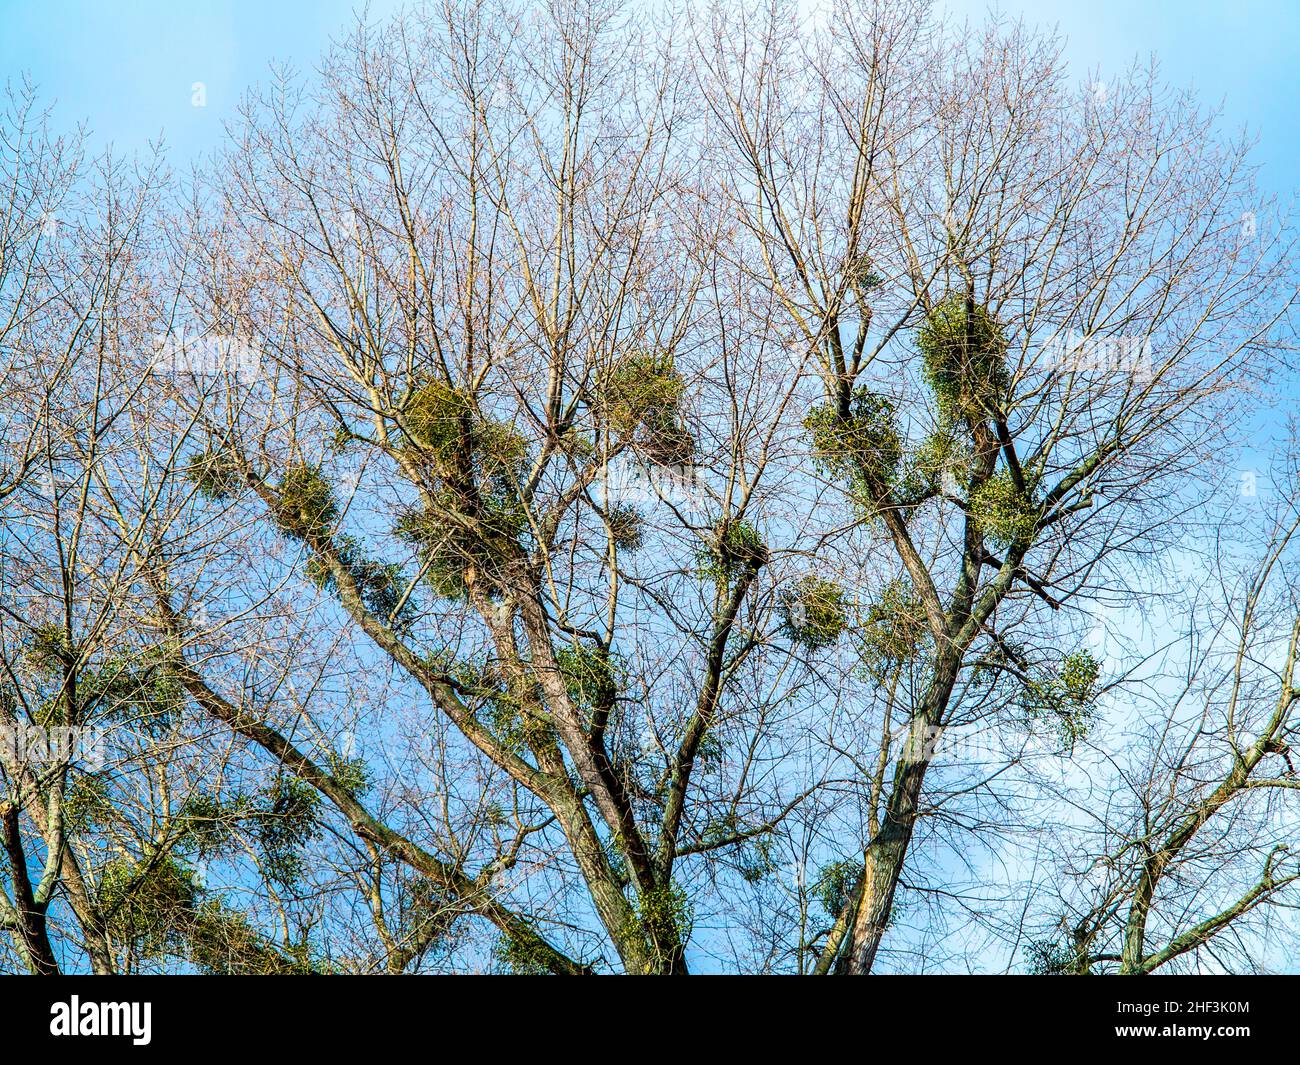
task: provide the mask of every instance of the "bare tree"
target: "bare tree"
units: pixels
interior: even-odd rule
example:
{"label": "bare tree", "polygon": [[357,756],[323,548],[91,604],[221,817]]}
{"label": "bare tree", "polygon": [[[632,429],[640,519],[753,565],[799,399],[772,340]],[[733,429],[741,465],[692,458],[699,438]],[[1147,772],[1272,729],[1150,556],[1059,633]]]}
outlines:
{"label": "bare tree", "polygon": [[[1055,40],[1015,25],[945,26],[922,4],[841,3],[807,18],[791,7],[702,9],[651,18],[587,0],[525,6],[444,2],[376,25],[361,21],[307,79],[284,71],[248,98],[218,161],[188,186],[105,166],[100,186],[82,185],[58,148],[18,137],[12,170],[53,175],[5,240],[5,413],[27,429],[5,440],[5,714],[113,729],[105,768],[6,763],[7,925],[23,967],[244,972],[864,972],[980,963],[958,922],[1015,956],[1044,921],[1067,922],[1066,944],[1035,937],[1036,965],[1056,971],[1147,971],[1239,937],[1239,962],[1257,963],[1253,925],[1286,899],[1293,869],[1246,797],[1284,796],[1293,648],[1269,681],[1252,652],[1277,620],[1263,597],[1290,547],[1283,531],[1256,583],[1219,601],[1241,630],[1225,687],[1198,688],[1221,667],[1204,646],[1178,708],[1200,696],[1213,731],[1171,711],[1154,737],[1137,735],[1096,824],[1077,820],[1074,795],[1039,771],[1086,750],[1098,719],[1142,684],[1081,642],[1097,607],[1157,593],[1161,553],[1207,531],[1205,462],[1231,444],[1228,406],[1279,369],[1294,291],[1286,227],[1241,225],[1269,210],[1252,188],[1245,146],[1143,68],[1101,87],[1070,84]],[[975,852],[1009,864],[1078,832],[1110,872],[1102,888],[1060,898],[1043,863],[1013,885],[985,883]],[[29,218],[61,189],[85,189],[75,241],[50,259]],[[1210,890],[1186,886],[1218,862],[1230,838],[1235,858]],[[977,760],[945,753],[957,733],[993,752]]]}
{"label": "bare tree", "polygon": [[1273,479],[1283,498],[1267,512],[1263,549],[1255,553],[1239,528],[1227,527],[1204,571],[1216,575],[1175,611],[1185,627],[1185,638],[1150,661],[1142,686],[1130,692],[1132,711],[1123,724],[1123,743],[1113,743],[1092,791],[1106,796],[1094,809],[1090,794],[1074,796],[1076,816],[1061,818],[1076,829],[1061,836],[1062,852],[1052,869],[1056,886],[1035,900],[1039,919],[1054,918],[1045,935],[1031,942],[1032,961],[1040,971],[1059,973],[1148,973],[1166,967],[1188,971],[1255,971],[1272,966],[1290,933],[1277,908],[1293,905],[1300,874],[1293,838],[1297,784],[1293,754],[1297,648],[1300,631],[1296,622],[1294,462],[1280,464]]}
{"label": "bare tree", "polygon": [[[952,722],[960,677],[974,664],[991,664],[1066,697],[1056,714],[1088,700],[1100,664],[1071,654],[1045,663],[1055,613],[1074,601],[1117,590],[1136,543],[1146,552],[1178,524],[1169,513],[1175,480],[1213,452],[1223,396],[1268,371],[1270,339],[1290,304],[1284,269],[1288,238],[1275,230],[1262,241],[1241,220],[1259,209],[1242,145],[1223,141],[1190,100],[1164,91],[1149,70],[1079,91],[1067,83],[1055,41],[1018,26],[936,26],[924,5],[836,5],[823,32],[792,32],[793,12],[777,5],[756,17],[718,16],[702,28],[698,50],[717,137],[715,160],[752,242],[755,282],[772,290],[826,395],[806,421],[824,470],[877,525],[928,631],[926,680],[900,725],[911,738],[892,761],[892,782],[869,799],[882,810],[863,847],[863,871],[822,951],[818,971],[868,972],[875,963],[925,798],[929,737]],[[1034,680],[1046,666],[1057,678]]]}
{"label": "bare tree", "polygon": [[53,137],[29,87],[10,91],[0,125],[0,169],[6,196],[0,226],[0,348],[4,434],[0,487],[5,509],[0,559],[0,657],[5,675],[0,680],[0,770],[4,783],[0,822],[8,887],[0,891],[0,926],[9,932],[20,964],[38,974],[59,971],[48,918],[57,896],[67,899],[82,927],[84,949],[96,973],[112,969],[104,925],[84,876],[84,857],[71,847],[73,760],[95,718],[113,712],[111,695],[93,677],[92,657],[119,635],[114,614],[122,574],[100,567],[104,552],[88,497],[112,424],[139,395],[139,382],[126,387],[117,373],[119,332],[140,294],[141,276],[135,267],[156,207],[157,170],[125,172],[109,158],[89,163],[79,137]]}

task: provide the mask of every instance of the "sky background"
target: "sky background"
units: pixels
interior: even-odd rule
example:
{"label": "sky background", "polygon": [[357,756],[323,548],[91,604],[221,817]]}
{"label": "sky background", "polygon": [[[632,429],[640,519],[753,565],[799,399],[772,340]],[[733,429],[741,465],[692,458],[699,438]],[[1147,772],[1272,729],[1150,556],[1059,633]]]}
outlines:
{"label": "sky background", "polygon": [[[133,151],[164,134],[177,170],[220,143],[224,122],[232,118],[240,94],[252,83],[265,78],[271,60],[287,60],[300,69],[313,68],[325,43],[350,22],[358,6],[353,0],[121,0],[115,3],[68,0],[0,0],[0,69],[9,79],[28,72],[46,100],[56,102],[59,125],[86,119],[97,143]],[[1136,57],[1158,55],[1170,83],[1195,87],[1205,103],[1222,104],[1228,125],[1248,128],[1260,136],[1261,185],[1267,190],[1289,198],[1300,184],[1300,113],[1295,104],[1300,81],[1300,4],[1288,0],[1004,0],[995,10],[1042,25],[1057,26],[1068,40],[1067,57],[1081,79],[1097,68],[1101,80]],[[977,19],[995,8],[980,0],[950,0],[939,7]],[[376,17],[401,6],[394,0],[378,0],[368,9]],[[206,85],[206,107],[191,104],[195,81]]]}
{"label": "sky background", "polygon": [[[271,62],[286,62],[299,71],[312,71],[329,41],[350,26],[363,5],[349,0],[0,0],[0,70],[9,80],[28,75],[54,109],[55,128],[86,122],[94,145],[130,154],[162,140],[173,168],[182,174],[221,144],[226,123],[234,119],[240,96],[254,83],[267,81]],[[1222,109],[1225,131],[1245,129],[1257,138],[1260,192],[1289,207],[1300,190],[1300,4],[1295,0],[1063,0],[936,0],[938,7],[959,19],[982,20],[990,11],[1061,31],[1068,63],[1082,83],[1104,82],[1136,60],[1156,56],[1169,83],[1194,88],[1205,105]],[[1267,496],[1273,443],[1285,430],[1285,408],[1300,402],[1300,380],[1281,381],[1274,395],[1243,405],[1246,446],[1225,463],[1224,482],[1230,486],[1253,477]],[[374,20],[403,7],[401,0],[372,0],[367,9]],[[205,106],[194,106],[195,83],[202,83]],[[1261,237],[1270,212],[1260,205]]]}
{"label": "sky background", "polygon": [[[225,123],[233,119],[241,93],[266,77],[272,60],[286,61],[302,72],[313,68],[329,39],[350,25],[358,6],[351,0],[121,0],[117,3],[0,0],[0,70],[10,81],[29,74],[45,103],[53,105],[56,129],[86,121],[96,149],[112,145],[119,154],[137,152],[162,139],[173,167],[182,172],[221,144]],[[939,7],[976,21],[992,10],[1042,26],[1057,26],[1066,40],[1066,58],[1080,81],[1103,81],[1135,60],[1156,55],[1170,84],[1194,88],[1204,104],[1222,107],[1226,129],[1245,128],[1258,137],[1261,190],[1288,204],[1300,189],[1300,8],[1296,0],[1235,0],[1216,3],[1190,0],[1007,0],[993,8],[984,0],[950,0]],[[1281,403],[1246,414],[1259,441],[1280,424]],[[1248,453],[1230,460],[1236,466],[1265,468],[1262,445],[1253,459]],[[377,0],[368,10],[377,19],[400,6],[398,0]],[[203,83],[205,106],[194,106],[195,82]],[[1231,486],[1239,474],[1227,469],[1225,479]]]}

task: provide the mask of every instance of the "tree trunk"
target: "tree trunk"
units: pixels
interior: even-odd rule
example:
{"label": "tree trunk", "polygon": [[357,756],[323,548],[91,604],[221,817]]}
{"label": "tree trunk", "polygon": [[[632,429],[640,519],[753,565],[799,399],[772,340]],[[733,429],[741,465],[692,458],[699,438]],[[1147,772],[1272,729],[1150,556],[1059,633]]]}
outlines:
{"label": "tree trunk", "polygon": [[895,895],[919,812],[920,797],[935,738],[960,667],[960,655],[952,648],[938,655],[934,674],[919,711],[914,715],[905,750],[899,760],[883,822],[864,852],[864,867],[856,898],[852,903],[854,915],[850,936],[841,956],[838,971],[849,976],[869,974],[892,913]]}

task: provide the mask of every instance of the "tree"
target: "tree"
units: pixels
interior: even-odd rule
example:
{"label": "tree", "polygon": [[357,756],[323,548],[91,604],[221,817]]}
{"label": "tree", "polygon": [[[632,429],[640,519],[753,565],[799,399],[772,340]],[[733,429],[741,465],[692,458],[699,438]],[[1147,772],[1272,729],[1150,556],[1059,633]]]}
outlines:
{"label": "tree", "polygon": [[1122,748],[1110,757],[1114,770],[1096,782],[1107,794],[1103,817],[1087,817],[1062,839],[1063,850],[1051,867],[1058,889],[1042,896],[1055,902],[1055,929],[1031,945],[1039,970],[1056,973],[1149,973],[1166,967],[1186,971],[1255,971],[1273,963],[1251,946],[1251,933],[1261,920],[1267,937],[1271,909],[1300,878],[1291,829],[1295,821],[1293,794],[1298,788],[1291,748],[1297,700],[1296,668],[1300,634],[1297,618],[1294,553],[1297,517],[1294,495],[1295,471],[1293,459],[1274,471],[1281,500],[1265,512],[1263,544],[1255,551],[1239,528],[1226,527],[1204,569],[1217,577],[1189,593],[1187,636],[1171,650],[1148,659],[1143,685],[1132,692],[1135,708]]}
{"label": "tree", "polygon": [[[708,9],[653,20],[588,0],[535,6],[434,4],[382,24],[359,23],[307,79],[285,72],[247,101],[220,159],[191,183],[105,169],[52,303],[7,280],[0,291],[45,331],[27,350],[68,350],[61,371],[28,356],[5,407],[49,395],[37,432],[7,462],[21,509],[5,510],[7,713],[105,733],[105,766],[91,774],[69,758],[42,776],[20,757],[4,766],[9,929],[17,963],[36,971],[392,972],[480,970],[680,974],[700,968],[821,973],[939,967],[958,953],[1031,958],[1044,971],[1154,968],[1239,931],[1243,958],[1256,957],[1250,923],[1289,896],[1282,852],[1244,869],[1268,835],[1251,822],[1230,877],[1254,878],[1226,908],[1176,885],[1229,804],[1284,752],[1287,720],[1229,718],[1240,761],[1218,749],[1172,776],[1157,741],[1128,751],[1151,783],[1108,809],[1088,845],[1119,871],[1101,902],[1059,897],[1036,871],[1024,900],[959,883],[980,849],[1008,862],[1025,850],[1031,816],[1070,839],[1074,793],[1047,778],[1027,750],[1068,765],[1136,679],[1083,644],[1086,611],[1157,587],[1149,560],[1202,532],[1206,460],[1231,442],[1226,404],[1280,368],[1293,291],[1286,229],[1242,240],[1241,212],[1259,211],[1244,147],[1143,69],[1099,95],[1070,88],[1053,39],[993,22],[977,33],[936,23],[924,5],[836,4],[824,23],[800,24],[791,9]],[[994,753],[978,760],[947,757],[943,738],[963,732]],[[985,930],[979,946],[946,934],[952,916]],[[1036,930],[1068,913],[1068,944]],[[54,499],[37,491],[41,463],[56,477]]]}
{"label": "tree", "polygon": [[80,136],[54,137],[29,85],[9,90],[0,124],[0,173],[6,194],[0,230],[0,351],[5,432],[0,463],[0,496],[5,506],[0,552],[0,665],[0,767],[6,787],[0,802],[0,837],[9,887],[0,891],[0,927],[8,931],[21,964],[37,974],[59,971],[48,915],[57,895],[64,897],[82,927],[84,951],[96,973],[111,971],[106,926],[73,836],[88,799],[88,776],[73,766],[105,757],[81,742],[91,723],[139,712],[147,725],[160,697],[146,667],[110,650],[122,636],[114,612],[123,575],[108,565],[89,502],[98,466],[111,460],[111,428],[140,397],[140,387],[118,377],[118,341],[137,324],[130,309],[144,291],[137,265],[156,204],[157,169],[127,172],[110,160],[88,161]]}
{"label": "tree", "polygon": [[[960,716],[959,680],[972,666],[989,664],[1031,679],[1052,636],[1052,613],[1128,582],[1118,559],[1179,525],[1157,501],[1212,451],[1223,396],[1268,370],[1268,341],[1291,302],[1285,291],[1285,245],[1244,239],[1240,219],[1256,201],[1242,144],[1224,144],[1190,100],[1161,90],[1153,71],[1136,70],[1098,95],[1067,84],[1054,41],[1018,26],[973,33],[934,26],[925,5],[845,5],[836,7],[830,30],[807,39],[790,32],[791,11],[775,4],[759,17],[715,18],[702,45],[704,82],[718,136],[714,159],[751,241],[754,283],[768,287],[825,394],[807,423],[824,471],[875,524],[923,612],[931,644],[923,682],[900,727],[912,737],[893,765],[892,783],[871,797],[885,807],[865,846],[858,885],[846,898],[817,968],[870,972],[886,930],[923,802],[929,761],[925,740]],[[1093,664],[1066,656],[1055,665],[1095,679]],[[1276,295],[1259,303],[1241,298],[1246,280]]]}

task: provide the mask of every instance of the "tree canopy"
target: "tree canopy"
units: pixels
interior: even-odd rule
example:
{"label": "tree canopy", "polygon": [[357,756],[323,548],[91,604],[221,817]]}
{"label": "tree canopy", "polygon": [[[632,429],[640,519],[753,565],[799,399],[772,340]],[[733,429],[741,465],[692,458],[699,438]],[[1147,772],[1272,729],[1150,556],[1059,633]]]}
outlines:
{"label": "tree canopy", "polygon": [[1234,476],[1242,406],[1294,385],[1294,232],[1255,187],[1249,146],[1150,68],[1134,67],[1101,98],[1064,69],[1055,37],[1018,24],[949,25],[922,3],[839,0],[813,19],[782,3],[629,12],[607,1],[448,3],[356,26],[305,76],[284,71],[248,96],[217,160],[184,180],[156,160],[92,159],[19,88],[0,122],[0,664],[0,966],[15,971],[742,973],[1255,971],[1293,934],[1299,875],[1292,739],[1300,633],[1296,456],[1277,416],[1268,499],[1243,499]]}

